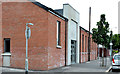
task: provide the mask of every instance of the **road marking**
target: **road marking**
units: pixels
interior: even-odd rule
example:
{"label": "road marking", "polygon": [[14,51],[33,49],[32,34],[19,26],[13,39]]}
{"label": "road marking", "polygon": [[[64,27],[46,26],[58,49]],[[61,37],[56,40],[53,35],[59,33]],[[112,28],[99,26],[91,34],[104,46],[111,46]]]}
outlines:
{"label": "road marking", "polygon": [[110,66],[108,70],[104,71],[106,72],[109,72],[112,68],[112,66]]}

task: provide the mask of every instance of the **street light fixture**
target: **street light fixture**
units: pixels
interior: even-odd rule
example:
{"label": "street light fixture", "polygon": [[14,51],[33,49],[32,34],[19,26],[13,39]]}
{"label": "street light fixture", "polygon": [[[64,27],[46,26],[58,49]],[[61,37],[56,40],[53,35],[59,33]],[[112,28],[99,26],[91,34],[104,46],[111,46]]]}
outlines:
{"label": "street light fixture", "polygon": [[30,26],[29,28],[28,25],[34,25],[31,23],[26,23],[26,28],[25,32],[26,40],[26,54],[25,67],[25,73],[28,74],[28,39],[30,38],[31,34]]}
{"label": "street light fixture", "polygon": [[30,24],[28,25],[35,25],[32,23],[26,23],[26,25]]}

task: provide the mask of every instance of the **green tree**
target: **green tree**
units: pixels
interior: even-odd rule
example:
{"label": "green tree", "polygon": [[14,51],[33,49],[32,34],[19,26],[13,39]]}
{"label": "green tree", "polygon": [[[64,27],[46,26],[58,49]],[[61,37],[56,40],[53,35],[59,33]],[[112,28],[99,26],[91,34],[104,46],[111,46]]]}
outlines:
{"label": "green tree", "polygon": [[[93,41],[97,43],[99,45],[100,44],[106,47],[107,49],[109,46],[108,47],[110,40],[109,34],[108,36],[109,30],[109,24],[110,23],[106,22],[105,14],[102,14],[100,18],[100,20],[101,21],[97,22],[96,26],[97,24],[97,28],[93,28],[92,31],[93,32],[92,37]],[[103,59],[102,66],[104,66],[104,61]],[[102,56],[103,58],[104,60],[104,56]],[[104,49],[103,52],[104,54]]]}
{"label": "green tree", "polygon": [[113,49],[120,49],[120,34],[114,34],[112,37]]}
{"label": "green tree", "polygon": [[100,18],[100,20],[101,21],[97,22],[97,28],[93,28],[92,31],[93,32],[92,37],[93,41],[97,43],[98,44],[105,45],[103,46],[108,47],[107,45],[109,45],[106,43],[109,43],[109,38],[110,40],[109,35],[106,34],[109,33],[109,24],[110,23],[106,22],[105,14],[102,14]]}

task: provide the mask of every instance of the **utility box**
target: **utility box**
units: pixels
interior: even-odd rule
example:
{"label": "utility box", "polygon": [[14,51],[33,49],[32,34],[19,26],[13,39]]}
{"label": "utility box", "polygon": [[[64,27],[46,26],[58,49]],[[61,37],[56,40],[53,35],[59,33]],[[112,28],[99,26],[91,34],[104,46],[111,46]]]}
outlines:
{"label": "utility box", "polygon": [[9,53],[4,53],[3,55],[2,53],[3,59],[3,66],[9,67],[10,65],[10,60],[11,54]]}

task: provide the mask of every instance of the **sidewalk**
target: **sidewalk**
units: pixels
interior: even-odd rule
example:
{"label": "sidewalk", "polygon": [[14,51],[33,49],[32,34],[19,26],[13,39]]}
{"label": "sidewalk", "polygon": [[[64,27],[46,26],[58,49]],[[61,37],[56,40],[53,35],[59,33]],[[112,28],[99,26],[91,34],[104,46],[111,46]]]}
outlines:
{"label": "sidewalk", "polygon": [[[106,67],[100,67],[100,63],[101,63],[99,59],[91,61],[84,63],[78,64],[74,64],[72,65],[59,68],[46,71],[28,71],[31,72],[105,72],[109,69],[110,65],[110,61],[108,57],[107,59],[107,63]],[[3,72],[23,72],[26,70],[19,69],[7,68],[3,67],[2,71],[3,69]]]}
{"label": "sidewalk", "polygon": [[99,59],[87,62],[86,63],[76,64],[73,65],[60,68],[59,69],[49,70],[51,72],[106,72],[109,68],[111,65],[110,66],[110,61],[108,57],[107,59],[107,63],[106,67],[100,67],[100,63],[101,63]]}

